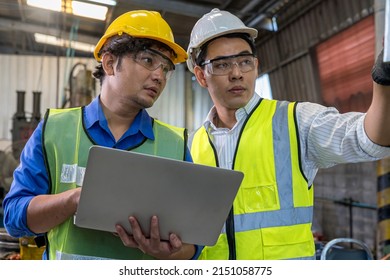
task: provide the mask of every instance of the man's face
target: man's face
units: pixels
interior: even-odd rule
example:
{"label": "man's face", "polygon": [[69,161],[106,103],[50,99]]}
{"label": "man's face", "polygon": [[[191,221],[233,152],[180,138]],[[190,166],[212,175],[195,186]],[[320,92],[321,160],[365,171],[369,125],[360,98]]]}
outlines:
{"label": "man's face", "polygon": [[106,77],[110,82],[110,92],[119,98],[119,102],[128,104],[130,106],[136,109],[150,108],[158,98],[166,85],[167,79],[166,72],[174,66],[169,58],[171,55],[169,51],[152,47],[148,50],[142,51],[136,54],[132,54],[122,57],[120,65],[118,65],[119,61],[117,57],[113,59],[113,74]]}
{"label": "man's face", "polygon": [[[194,71],[200,85],[207,88],[214,103],[217,109],[236,110],[246,105],[254,94],[255,83],[258,73],[257,69],[258,65],[258,60],[251,55],[252,53],[250,46],[246,41],[240,38],[233,38],[221,37],[213,41],[208,45],[207,54],[205,60],[213,62],[204,65],[203,70],[200,66],[195,67]],[[222,57],[226,57],[226,59],[218,60]],[[223,70],[224,66],[227,69]]]}

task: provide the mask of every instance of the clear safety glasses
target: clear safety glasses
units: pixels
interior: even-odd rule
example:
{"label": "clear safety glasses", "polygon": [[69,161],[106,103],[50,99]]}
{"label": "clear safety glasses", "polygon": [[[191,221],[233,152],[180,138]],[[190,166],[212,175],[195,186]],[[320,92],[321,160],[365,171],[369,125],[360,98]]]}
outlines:
{"label": "clear safety glasses", "polygon": [[254,54],[250,54],[244,53],[246,54],[239,54],[230,56],[220,57],[213,59],[205,61],[200,66],[206,66],[209,73],[216,75],[228,75],[232,70],[235,64],[241,72],[244,73],[254,70],[255,66],[255,61],[256,57]]}
{"label": "clear safety glasses", "polygon": [[135,54],[134,59],[135,62],[140,65],[151,71],[154,71],[160,67],[161,67],[162,70],[167,81],[170,77],[171,77],[175,69],[175,66],[171,60],[163,54],[155,50],[151,49],[145,49]]}

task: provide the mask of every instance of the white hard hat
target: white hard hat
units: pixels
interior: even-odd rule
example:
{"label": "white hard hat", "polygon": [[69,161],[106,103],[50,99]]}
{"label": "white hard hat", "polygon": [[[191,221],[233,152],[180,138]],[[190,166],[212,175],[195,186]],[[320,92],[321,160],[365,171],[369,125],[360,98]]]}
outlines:
{"label": "white hard hat", "polygon": [[256,38],[258,33],[256,29],[247,27],[239,18],[229,12],[220,10],[215,8],[198,20],[192,30],[191,34],[190,41],[187,51],[188,56],[187,65],[190,71],[192,72],[195,65],[195,60],[199,53],[201,46],[212,39],[224,35],[234,33],[247,33],[253,41]]}

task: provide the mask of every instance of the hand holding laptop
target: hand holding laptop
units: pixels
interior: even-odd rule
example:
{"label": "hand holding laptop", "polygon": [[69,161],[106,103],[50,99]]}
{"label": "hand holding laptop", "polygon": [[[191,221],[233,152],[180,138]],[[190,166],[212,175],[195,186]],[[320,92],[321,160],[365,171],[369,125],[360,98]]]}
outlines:
{"label": "hand holding laptop", "polygon": [[[159,229],[158,218],[155,216],[152,217],[150,223],[150,233],[147,234],[149,237],[148,239],[144,234],[135,216],[132,216],[128,218],[132,229],[132,234],[128,234],[125,229],[125,228],[118,224],[116,227],[117,233],[125,246],[140,249],[143,253],[151,255],[159,259],[164,259],[177,258],[177,255],[172,255],[179,252],[183,253],[181,250],[183,246],[188,247],[184,250],[194,250],[192,245],[183,244],[180,239],[175,233],[171,233],[168,241],[161,240]],[[191,252],[193,253],[188,255],[192,255],[196,252]]]}

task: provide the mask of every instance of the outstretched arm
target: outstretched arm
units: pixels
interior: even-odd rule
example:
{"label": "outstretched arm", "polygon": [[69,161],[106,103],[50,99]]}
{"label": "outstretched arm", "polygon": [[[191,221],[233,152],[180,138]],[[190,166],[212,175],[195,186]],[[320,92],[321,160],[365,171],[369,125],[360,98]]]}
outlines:
{"label": "outstretched arm", "polygon": [[375,143],[384,146],[390,146],[390,63],[383,63],[383,50],[378,56],[372,71],[373,83],[373,97],[371,105],[368,110],[365,118],[364,127],[369,138]]}

